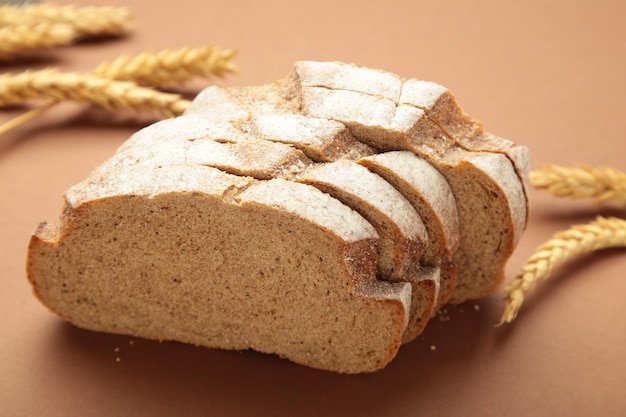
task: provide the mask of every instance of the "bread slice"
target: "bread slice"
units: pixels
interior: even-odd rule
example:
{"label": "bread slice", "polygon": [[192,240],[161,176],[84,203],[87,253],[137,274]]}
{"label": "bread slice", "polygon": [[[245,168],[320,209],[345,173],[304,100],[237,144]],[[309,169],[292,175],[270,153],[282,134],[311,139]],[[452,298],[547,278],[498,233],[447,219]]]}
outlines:
{"label": "bread slice", "polygon": [[198,166],[163,166],[159,168],[140,166],[133,168],[98,173],[67,191],[64,215],[58,224],[42,223],[32,237],[29,249],[28,276],[39,299],[63,318],[83,328],[163,340],[174,340],[203,346],[230,349],[251,349],[275,354],[301,364],[344,373],[370,372],[384,367],[396,354],[407,323],[412,288],[406,283],[384,283],[375,279],[377,233],[360,215],[315,188],[295,182],[280,180],[258,181],[221,172],[213,168]]}
{"label": "bread slice", "polygon": [[455,199],[446,179],[430,164],[413,153],[406,151],[393,151],[362,158],[357,162],[383,178],[392,185],[413,205],[423,222],[427,232],[429,244],[421,259],[421,264],[438,268],[444,266],[441,272],[441,285],[435,309],[438,309],[450,299],[456,285],[457,268],[452,262],[452,256],[456,252],[459,241],[459,224]]}
{"label": "bread slice", "polygon": [[504,281],[506,261],[511,257],[524,229],[526,218],[526,201],[522,187],[508,158],[502,154],[483,152],[468,152],[461,149],[456,149],[447,152],[444,157],[437,160],[438,168],[446,178],[457,202],[460,230],[460,244],[452,259],[458,268],[457,284],[450,302],[459,303],[469,299],[481,298],[493,292]]}

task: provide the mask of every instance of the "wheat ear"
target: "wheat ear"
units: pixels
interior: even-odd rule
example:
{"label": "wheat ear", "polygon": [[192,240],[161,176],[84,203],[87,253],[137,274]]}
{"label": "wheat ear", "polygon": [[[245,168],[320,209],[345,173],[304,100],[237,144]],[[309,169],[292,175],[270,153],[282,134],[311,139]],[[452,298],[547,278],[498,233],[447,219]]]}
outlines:
{"label": "wheat ear", "polygon": [[110,62],[104,62],[95,69],[94,74],[118,80],[132,80],[142,85],[162,86],[172,82],[183,83],[195,77],[206,77],[210,75],[221,76],[227,73],[238,72],[238,67],[231,60],[235,54],[235,50],[221,50],[217,46],[211,45],[199,48],[186,47],[176,50],[164,50],[156,54],[145,52],[133,57],[127,56],[122,56]]}
{"label": "wheat ear", "polygon": [[554,269],[566,262],[579,256],[601,249],[626,246],[626,221],[618,218],[609,218],[599,217],[589,224],[576,225],[567,230],[557,233],[548,241],[538,248],[536,252],[531,256],[513,281],[504,288],[504,297],[505,305],[500,324],[513,322],[525,298],[535,287],[538,283],[546,279]]}
{"label": "wheat ear", "polygon": [[69,44],[75,39],[75,33],[71,26],[63,23],[40,22],[33,24],[23,24],[0,28],[0,60],[9,60],[25,50],[29,50]]}
{"label": "wheat ear", "polygon": [[127,81],[119,81],[90,74],[68,73],[61,73],[51,69],[38,71],[28,71],[15,75],[0,75],[0,106],[21,105],[31,99],[50,98],[57,101],[68,100],[92,104],[108,109],[115,108],[128,109],[136,111],[149,110],[156,111],[168,117],[179,115],[189,106],[190,102],[181,98],[178,94],[162,93],[149,88],[139,86],[135,83]]}
{"label": "wheat ear", "polygon": [[77,38],[98,35],[118,35],[126,31],[131,21],[130,14],[127,8],[121,7],[90,7],[62,6],[47,4],[35,4],[22,6],[0,6],[0,24],[9,26],[30,25],[43,22],[51,24],[70,24]]}
{"label": "wheat ear", "polygon": [[586,166],[571,168],[552,165],[544,165],[540,170],[531,172],[529,177],[531,185],[539,189],[545,190],[557,196],[575,198],[594,198],[598,203],[612,201],[626,204],[626,174],[611,168],[594,168]]}

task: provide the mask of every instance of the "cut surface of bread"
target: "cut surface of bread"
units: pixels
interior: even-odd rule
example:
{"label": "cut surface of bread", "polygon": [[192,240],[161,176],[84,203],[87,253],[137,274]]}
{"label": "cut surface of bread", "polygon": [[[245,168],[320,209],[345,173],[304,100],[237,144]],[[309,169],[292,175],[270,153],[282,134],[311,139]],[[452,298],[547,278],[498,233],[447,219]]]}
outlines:
{"label": "cut surface of bread", "polygon": [[298,61],[291,75],[268,86],[205,88],[182,116],[156,123],[137,132],[85,180],[67,191],[65,208],[58,223],[41,223],[30,240],[27,275],[39,300],[63,318],[83,328],[227,349],[250,349],[275,354],[306,366],[346,373],[371,372],[385,367],[401,345],[418,337],[434,311],[447,301],[456,303],[488,295],[502,282],[505,266],[526,225],[528,202],[524,186],[528,171],[528,149],[484,131],[482,124],[463,112],[452,93],[438,84],[401,78],[386,72],[341,63]]}
{"label": "cut surface of bread", "polygon": [[411,293],[409,284],[380,282],[375,279],[377,233],[361,216],[314,188],[282,179],[260,182],[227,174],[211,168],[175,166],[158,169],[141,168],[93,178],[69,190],[64,222],[60,229],[44,223],[32,238],[28,268],[35,290],[44,304],[79,326],[94,330],[129,334],[162,340],[176,340],[203,346],[231,349],[251,349],[276,354],[302,364],[339,372],[356,373],[380,369],[395,356],[407,322]]}
{"label": "cut surface of bread", "polygon": [[460,230],[460,245],[452,259],[458,270],[458,277],[456,287],[450,301],[456,303],[483,297],[494,291],[504,280],[504,268],[520,238],[525,224],[525,199],[521,184],[518,180],[512,165],[506,156],[494,153],[471,153],[459,149],[446,153],[445,158],[439,160],[438,165],[448,182],[457,202]]}

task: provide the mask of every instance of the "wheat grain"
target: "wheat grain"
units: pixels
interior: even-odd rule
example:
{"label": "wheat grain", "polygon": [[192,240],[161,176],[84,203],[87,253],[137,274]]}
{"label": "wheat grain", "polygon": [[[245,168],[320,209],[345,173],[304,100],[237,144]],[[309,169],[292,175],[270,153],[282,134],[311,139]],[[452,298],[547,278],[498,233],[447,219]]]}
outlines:
{"label": "wheat grain", "polygon": [[68,73],[62,73],[50,69],[38,71],[28,71],[15,75],[0,74],[0,106],[21,105],[33,99],[52,99],[57,101],[68,100],[96,105],[107,109],[118,108],[139,111],[149,110],[158,112],[168,117],[179,115],[189,106],[190,102],[181,98],[179,95],[159,92],[149,88],[143,87],[129,81],[118,81],[90,74]]}
{"label": "wheat grain", "polygon": [[0,60],[9,60],[23,52],[29,50],[69,44],[75,39],[75,33],[71,26],[63,23],[40,22],[33,24],[23,24],[0,28]]}
{"label": "wheat grain", "polygon": [[530,173],[530,183],[535,187],[549,192],[557,196],[575,198],[593,198],[599,203],[613,201],[626,204],[626,174],[611,168],[595,168],[584,166],[577,168],[571,168],[552,165],[545,165],[539,170]]}
{"label": "wheat grain", "polygon": [[567,230],[555,234],[552,238],[537,249],[535,253],[531,256],[513,281],[508,284],[504,290],[505,305],[500,324],[513,322],[525,298],[536,286],[540,282],[546,279],[554,269],[566,262],[575,258],[601,249],[626,246],[626,221],[618,218],[607,218],[599,217],[589,224],[576,225]]}
{"label": "wheat grain", "polygon": [[90,7],[62,6],[47,4],[36,4],[21,6],[0,6],[0,24],[8,27],[22,25],[31,25],[39,23],[58,24],[66,24],[71,26],[75,33],[75,37],[79,38],[97,35],[119,35],[126,31],[130,23],[130,14],[127,8],[119,7]]}
{"label": "wheat grain", "polygon": [[95,69],[94,74],[118,80],[132,80],[142,85],[163,86],[172,82],[183,83],[195,77],[207,77],[211,75],[219,76],[238,71],[237,67],[231,60],[235,54],[235,50],[220,50],[217,46],[212,45],[199,48],[186,47],[176,50],[164,50],[156,54],[145,52],[133,57],[127,56],[122,56],[111,62],[104,62]]}

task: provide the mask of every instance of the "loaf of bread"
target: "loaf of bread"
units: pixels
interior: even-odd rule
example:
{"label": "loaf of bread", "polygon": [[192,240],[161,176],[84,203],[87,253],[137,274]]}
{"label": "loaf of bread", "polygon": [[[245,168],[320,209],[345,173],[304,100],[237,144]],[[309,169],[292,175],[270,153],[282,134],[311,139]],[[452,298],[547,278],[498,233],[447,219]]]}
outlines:
{"label": "loaf of bread", "polygon": [[39,224],[31,238],[28,255],[28,277],[39,300],[62,318],[82,328],[224,349],[250,349],[274,354],[303,365],[344,373],[370,372],[383,368],[394,358],[401,344],[415,339],[442,304],[487,296],[503,281],[505,265],[525,228],[528,204],[525,187],[528,165],[528,149],[484,132],[482,125],[462,111],[451,92],[435,83],[402,79],[389,73],[336,62],[297,62],[291,75],[270,85],[251,87],[207,88],[200,93],[183,116],[158,122],[137,132],[87,178],[65,192],[65,207],[58,222]]}

